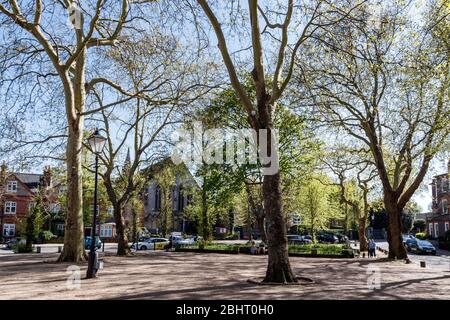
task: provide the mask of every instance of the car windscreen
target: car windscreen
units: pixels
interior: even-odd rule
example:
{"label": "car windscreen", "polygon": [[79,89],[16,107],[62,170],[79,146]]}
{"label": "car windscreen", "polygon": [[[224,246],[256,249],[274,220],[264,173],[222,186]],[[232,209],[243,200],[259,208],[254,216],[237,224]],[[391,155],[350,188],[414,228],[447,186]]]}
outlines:
{"label": "car windscreen", "polygon": [[418,245],[425,246],[432,246],[432,244],[430,242],[426,241],[421,240],[423,241],[418,241]]}

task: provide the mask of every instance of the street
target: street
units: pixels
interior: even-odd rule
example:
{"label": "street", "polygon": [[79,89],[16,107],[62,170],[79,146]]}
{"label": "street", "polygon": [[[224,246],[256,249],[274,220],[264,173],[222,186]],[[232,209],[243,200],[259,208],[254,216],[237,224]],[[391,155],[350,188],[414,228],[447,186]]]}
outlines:
{"label": "street", "polygon": [[[58,247],[62,247],[64,245],[62,244],[40,244],[38,245],[33,245],[36,247],[41,247],[41,253],[57,253],[58,251]],[[115,243],[105,243],[105,252],[109,252],[114,253],[117,249],[117,244]],[[0,245],[0,256],[3,254],[10,254],[14,251],[7,249],[5,245]],[[103,249],[103,247],[99,249],[100,253]]]}
{"label": "street", "polygon": [[[408,256],[414,264],[420,265],[420,261],[425,261],[426,265],[426,268],[433,268],[450,270],[450,252],[436,248],[437,253],[435,256],[431,255],[421,255],[408,252]],[[384,249],[388,250],[388,245],[387,241],[377,241],[376,239],[377,246]]]}

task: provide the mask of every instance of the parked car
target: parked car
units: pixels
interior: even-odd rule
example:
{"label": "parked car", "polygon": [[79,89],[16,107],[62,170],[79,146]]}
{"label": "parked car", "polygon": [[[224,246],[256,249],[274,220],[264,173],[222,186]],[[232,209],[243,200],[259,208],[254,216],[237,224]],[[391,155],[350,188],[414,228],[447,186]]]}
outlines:
{"label": "parked car", "polygon": [[192,237],[188,237],[190,238],[186,238],[181,240],[177,242],[177,245],[193,245],[197,242],[196,238]]}
{"label": "parked car", "polygon": [[320,243],[336,243],[338,242],[338,238],[335,235],[331,234],[321,234],[317,236],[317,241]]}
{"label": "parked car", "polygon": [[289,244],[307,244],[312,243],[312,240],[304,237],[305,236],[297,235],[287,235],[288,243]]}
{"label": "parked car", "polygon": [[420,254],[429,254],[436,255],[436,249],[429,241],[425,240],[421,240],[414,238],[410,238],[406,240],[406,247],[408,252],[412,252]]}
{"label": "parked car", "polygon": [[406,242],[409,240],[413,239],[417,239],[412,235],[408,235],[404,234],[402,235],[403,243],[406,247]]}
{"label": "parked car", "polygon": [[[165,238],[149,238],[145,241],[139,241],[137,245],[138,250],[149,250],[164,249],[164,248],[169,242],[169,240]],[[136,249],[136,243],[131,246],[132,249]]]}
{"label": "parked car", "polygon": [[172,241],[172,245],[175,246],[179,244],[181,244],[179,243],[185,239],[181,236],[177,235],[173,236],[171,236],[169,237],[169,241]]}
{"label": "parked car", "polygon": [[[92,238],[91,236],[87,236],[86,238],[85,236],[85,249],[89,249],[91,248]],[[97,249],[100,249],[102,245],[102,241],[98,238],[100,237],[96,237],[96,241],[95,245]]]}

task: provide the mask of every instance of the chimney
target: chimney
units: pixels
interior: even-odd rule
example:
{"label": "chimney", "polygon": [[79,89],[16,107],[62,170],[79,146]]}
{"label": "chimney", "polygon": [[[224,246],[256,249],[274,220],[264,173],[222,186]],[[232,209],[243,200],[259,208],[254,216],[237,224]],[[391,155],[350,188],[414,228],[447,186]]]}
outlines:
{"label": "chimney", "polygon": [[51,167],[49,166],[45,166],[43,172],[42,180],[44,189],[45,188],[47,188],[51,187],[52,182],[52,178]]}
{"label": "chimney", "polygon": [[7,173],[7,166],[5,160],[3,160],[0,171],[0,177],[6,177]]}

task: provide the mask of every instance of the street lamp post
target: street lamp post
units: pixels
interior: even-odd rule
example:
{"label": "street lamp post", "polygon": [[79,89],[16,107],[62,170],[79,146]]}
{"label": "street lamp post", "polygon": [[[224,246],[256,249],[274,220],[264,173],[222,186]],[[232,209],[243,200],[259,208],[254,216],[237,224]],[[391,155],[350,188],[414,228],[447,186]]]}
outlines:
{"label": "street lamp post", "polygon": [[95,278],[97,270],[96,264],[97,260],[96,243],[96,228],[98,209],[97,203],[98,186],[98,161],[99,155],[102,151],[106,141],[106,138],[100,135],[98,129],[96,129],[93,135],[92,135],[87,139],[92,151],[95,153],[95,174],[94,197],[94,202],[93,219],[91,235],[91,245],[89,254],[88,267],[86,278]]}

